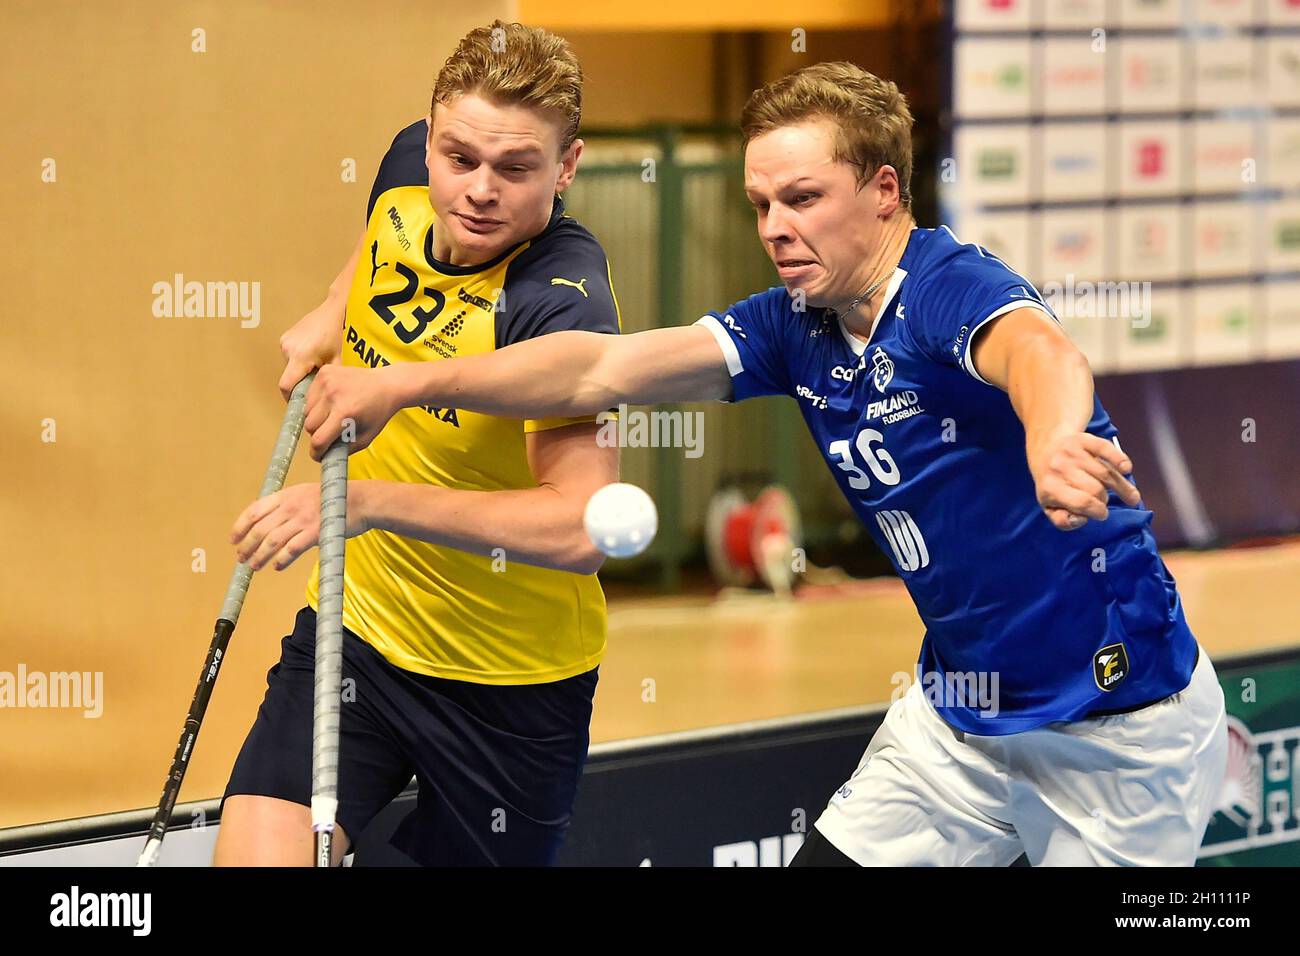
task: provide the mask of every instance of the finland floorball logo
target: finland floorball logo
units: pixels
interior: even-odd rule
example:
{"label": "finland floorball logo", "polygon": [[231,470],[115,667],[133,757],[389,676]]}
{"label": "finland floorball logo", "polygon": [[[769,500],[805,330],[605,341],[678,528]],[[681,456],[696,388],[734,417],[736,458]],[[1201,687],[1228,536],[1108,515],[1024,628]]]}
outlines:
{"label": "finland floorball logo", "polygon": [[894,364],[879,345],[872,354],[872,382],[879,392],[883,393],[892,379],[894,372]]}

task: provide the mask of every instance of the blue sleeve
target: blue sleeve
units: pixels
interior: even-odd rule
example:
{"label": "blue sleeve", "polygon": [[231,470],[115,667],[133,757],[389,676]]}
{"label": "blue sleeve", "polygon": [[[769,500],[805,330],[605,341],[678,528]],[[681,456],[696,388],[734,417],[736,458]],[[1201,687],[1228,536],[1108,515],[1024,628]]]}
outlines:
{"label": "blue sleeve", "polygon": [[960,368],[978,380],[985,381],[975,369],[970,351],[971,342],[979,329],[1001,315],[1022,308],[1038,309],[1054,322],[1057,318],[1031,283],[995,257],[969,248],[968,253],[954,257],[940,269],[935,270],[904,302],[906,322],[921,349],[935,361]]}
{"label": "blue sleeve", "polygon": [[785,342],[795,317],[790,309],[790,298],[783,288],[773,288],[736,303],[725,310],[708,312],[695,323],[705,327],[713,334],[724,354],[733,389],[732,402],[767,395],[789,395],[793,393],[787,359],[790,354]]}

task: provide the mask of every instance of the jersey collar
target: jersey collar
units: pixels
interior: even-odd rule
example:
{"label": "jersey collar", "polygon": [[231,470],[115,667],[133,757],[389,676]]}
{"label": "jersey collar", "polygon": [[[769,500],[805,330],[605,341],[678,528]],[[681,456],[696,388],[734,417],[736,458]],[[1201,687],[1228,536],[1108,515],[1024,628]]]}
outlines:
{"label": "jersey collar", "polygon": [[875,333],[886,310],[892,302],[908,272],[899,264],[887,285],[879,308],[873,320],[867,342],[862,340],[849,331],[837,313],[835,317],[835,321],[844,339],[856,356],[862,356],[874,338]]}

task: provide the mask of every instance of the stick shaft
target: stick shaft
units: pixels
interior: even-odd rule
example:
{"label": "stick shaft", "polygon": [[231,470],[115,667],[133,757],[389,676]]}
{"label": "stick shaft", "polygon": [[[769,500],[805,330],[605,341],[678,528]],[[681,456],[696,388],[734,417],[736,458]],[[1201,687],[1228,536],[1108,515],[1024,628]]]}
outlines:
{"label": "stick shaft", "polygon": [[[137,866],[152,866],[156,864],[210,698],[251,582],[252,570],[241,561],[233,570],[204,663],[146,843],[137,862]],[[298,444],[303,425],[307,392],[314,377],[314,371],[297,384],[291,395],[261,487],[259,497],[264,497],[281,489]]]}
{"label": "stick shaft", "polygon": [[347,508],[348,449],[341,439],[329,449],[322,459],[320,541],[320,566],[316,628],[315,691],[313,718],[312,805],[313,826],[316,836],[316,866],[330,866],[330,846],[337,808],[337,788],[342,670],[342,626]]}

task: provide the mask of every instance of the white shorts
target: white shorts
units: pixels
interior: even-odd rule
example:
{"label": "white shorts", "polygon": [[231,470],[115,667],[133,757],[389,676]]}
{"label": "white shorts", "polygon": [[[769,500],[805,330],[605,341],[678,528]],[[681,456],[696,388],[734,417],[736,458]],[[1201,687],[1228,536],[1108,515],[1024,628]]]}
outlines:
{"label": "white shorts", "polygon": [[941,719],[916,681],[890,708],[852,777],[834,794],[815,826],[830,843],[860,865],[1010,865],[1023,851],[1032,865],[1193,865],[1226,770],[1227,728],[1224,698],[1211,662],[1203,649],[1188,688],[1166,700],[1128,714],[1046,726],[1006,736],[963,735]]}

